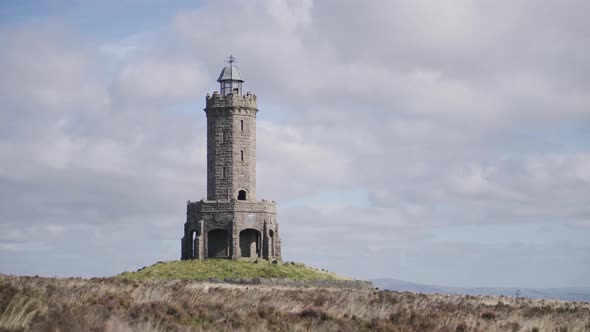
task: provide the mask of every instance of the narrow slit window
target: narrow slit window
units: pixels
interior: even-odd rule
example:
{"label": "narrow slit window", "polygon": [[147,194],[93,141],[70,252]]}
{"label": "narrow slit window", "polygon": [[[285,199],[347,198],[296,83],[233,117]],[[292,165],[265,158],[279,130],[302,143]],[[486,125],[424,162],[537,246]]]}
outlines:
{"label": "narrow slit window", "polygon": [[226,177],[226,167],[223,167],[222,170],[222,178],[225,179]]}
{"label": "narrow slit window", "polygon": [[244,121],[242,120],[240,120],[240,127],[241,131],[244,131]]}
{"label": "narrow slit window", "polygon": [[240,152],[241,156],[241,160],[243,163],[244,159],[244,150],[241,150]]}

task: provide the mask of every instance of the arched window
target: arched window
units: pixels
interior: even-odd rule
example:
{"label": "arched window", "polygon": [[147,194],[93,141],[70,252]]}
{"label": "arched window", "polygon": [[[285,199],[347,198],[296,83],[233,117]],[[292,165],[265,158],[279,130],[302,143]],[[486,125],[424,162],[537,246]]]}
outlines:
{"label": "arched window", "polygon": [[238,200],[245,201],[247,197],[247,192],[244,190],[242,189],[238,191]]}

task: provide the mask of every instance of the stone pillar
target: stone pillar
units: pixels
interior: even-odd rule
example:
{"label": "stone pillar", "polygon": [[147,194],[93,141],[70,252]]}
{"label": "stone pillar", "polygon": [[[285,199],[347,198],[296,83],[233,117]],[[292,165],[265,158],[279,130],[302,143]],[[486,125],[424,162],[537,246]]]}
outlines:
{"label": "stone pillar", "polygon": [[199,252],[201,248],[199,246],[199,238],[200,237],[202,236],[200,234],[196,236],[193,245],[195,249],[195,253],[193,259],[201,259],[201,253]]}
{"label": "stone pillar", "polygon": [[262,239],[262,250],[261,254],[262,258],[263,258],[268,260],[270,255],[269,254],[269,239],[267,233],[268,235],[268,226],[266,221],[265,221],[263,226]]}
{"label": "stone pillar", "polygon": [[204,220],[201,220],[199,224],[199,245],[198,249],[199,255],[199,259],[203,260],[204,259],[206,258],[205,253],[205,233],[204,235],[205,229],[204,224]]}
{"label": "stone pillar", "polygon": [[231,258],[233,259],[237,259],[241,257],[240,251],[239,240],[239,231],[238,226],[235,221],[235,218],[232,222],[232,247]]}
{"label": "stone pillar", "polygon": [[181,260],[185,260],[188,259],[187,256],[186,243],[185,245],[186,239],[186,234],[181,240]]}
{"label": "stone pillar", "polygon": [[274,246],[274,258],[280,261],[282,260],[281,249],[281,242],[279,234],[279,225],[275,223]]}
{"label": "stone pillar", "polygon": [[206,232],[205,222],[204,219],[200,221],[200,224],[201,238],[199,242],[200,246],[199,247],[199,255],[200,259],[205,259],[207,256],[207,244],[208,238]]}

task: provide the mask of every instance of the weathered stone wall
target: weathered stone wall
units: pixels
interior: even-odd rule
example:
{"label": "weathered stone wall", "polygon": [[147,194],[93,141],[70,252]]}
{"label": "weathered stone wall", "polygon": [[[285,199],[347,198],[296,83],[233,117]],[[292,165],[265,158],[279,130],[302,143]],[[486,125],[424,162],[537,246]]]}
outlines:
{"label": "weathered stone wall", "polygon": [[222,95],[215,93],[207,98],[207,106],[205,110],[207,117],[207,200],[227,200],[238,197],[238,190],[246,190],[246,201],[256,201],[256,115],[257,111],[256,96],[252,95],[241,96],[236,94]]}
{"label": "weathered stone wall", "polygon": [[[227,232],[229,239],[227,243],[227,258],[236,259],[242,257],[258,257],[270,260],[281,259],[281,244],[278,225],[276,221],[276,203],[267,201],[254,202],[240,201],[233,199],[229,201],[211,201],[187,202],[187,221],[185,225],[185,235],[182,241],[182,259],[204,258],[213,257],[219,258],[221,256],[211,256],[209,233],[216,230],[223,230]],[[246,232],[254,229],[258,235],[240,236],[243,231]],[[247,241],[249,246],[254,242],[255,248],[242,251]],[[193,243],[192,235],[195,231],[197,235]],[[251,251],[256,252],[254,256]]]}

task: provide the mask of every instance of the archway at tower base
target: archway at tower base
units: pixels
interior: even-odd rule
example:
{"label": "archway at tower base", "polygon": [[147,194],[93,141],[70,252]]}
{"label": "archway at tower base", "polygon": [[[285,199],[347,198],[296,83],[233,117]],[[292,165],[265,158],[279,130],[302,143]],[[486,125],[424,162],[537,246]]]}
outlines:
{"label": "archway at tower base", "polygon": [[261,233],[254,229],[245,229],[240,232],[239,237],[241,257],[260,257],[261,239]]}
{"label": "archway at tower base", "polygon": [[229,250],[228,246],[229,242],[229,234],[226,230],[220,229],[216,229],[208,232],[207,245],[207,258],[227,258]]}

